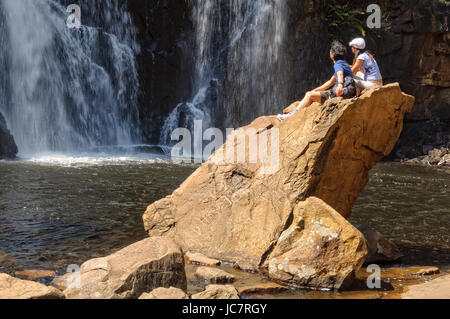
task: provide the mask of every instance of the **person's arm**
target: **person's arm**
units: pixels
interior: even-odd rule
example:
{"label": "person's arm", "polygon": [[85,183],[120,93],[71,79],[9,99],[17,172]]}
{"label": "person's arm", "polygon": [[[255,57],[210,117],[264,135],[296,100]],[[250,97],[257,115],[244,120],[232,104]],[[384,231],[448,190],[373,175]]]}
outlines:
{"label": "person's arm", "polygon": [[354,65],[352,67],[352,71],[355,76],[361,69],[364,64],[364,60],[360,60],[358,59]]}
{"label": "person's arm", "polygon": [[321,86],[313,90],[313,92],[321,92],[326,90],[330,88],[335,84],[336,80],[334,76],[331,79]]}
{"label": "person's arm", "polygon": [[344,73],[343,71],[339,71],[337,72],[338,80],[338,86],[336,90],[336,96],[340,97],[341,96],[344,94]]}

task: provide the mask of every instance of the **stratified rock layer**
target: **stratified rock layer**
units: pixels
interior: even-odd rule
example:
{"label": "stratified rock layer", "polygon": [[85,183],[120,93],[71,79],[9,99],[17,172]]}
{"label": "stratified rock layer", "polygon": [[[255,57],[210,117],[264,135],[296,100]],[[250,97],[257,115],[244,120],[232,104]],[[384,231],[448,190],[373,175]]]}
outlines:
{"label": "stratified rock layer", "polygon": [[[328,101],[323,105],[315,104],[281,123],[274,117],[263,117],[256,120],[248,127],[235,131],[228,139],[227,143],[182,184],[173,194],[149,206],[143,217],[145,227],[150,236],[170,236],[186,251],[202,253],[210,257],[235,263],[243,269],[250,270],[262,267],[284,231],[292,225],[295,206],[308,198],[314,196],[324,201],[346,218],[350,216],[353,204],[368,182],[370,169],[380,160],[391,152],[402,130],[403,119],[406,112],[411,112],[415,98],[402,93],[398,84],[393,84],[366,91],[359,99],[343,100],[339,98]],[[269,149],[267,159],[251,162],[249,155],[255,155],[248,146],[255,147],[255,135],[261,138],[258,149]],[[241,162],[224,160],[224,155],[240,148],[244,149],[248,156]],[[250,136],[251,143],[245,143],[246,135]],[[251,135],[251,128],[257,133]],[[266,141],[260,137],[267,135]]]}
{"label": "stratified rock layer", "polygon": [[144,293],[148,293],[159,287],[172,287],[186,290],[187,286],[183,254],[176,244],[171,239],[155,237],[144,240],[127,247],[110,256],[103,258],[92,259],[83,264],[81,268],[81,276],[79,281],[75,281],[64,292],[68,299],[137,299]]}

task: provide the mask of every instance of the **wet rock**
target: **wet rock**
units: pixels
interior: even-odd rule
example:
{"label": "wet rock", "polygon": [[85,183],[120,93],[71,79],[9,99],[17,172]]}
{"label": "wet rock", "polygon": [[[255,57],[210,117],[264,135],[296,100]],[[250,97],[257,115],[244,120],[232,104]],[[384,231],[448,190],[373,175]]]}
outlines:
{"label": "wet rock", "polygon": [[52,286],[62,291],[65,291],[74,281],[75,283],[74,274],[72,273],[67,273],[64,275],[55,277],[50,283],[50,286]]}
{"label": "wet rock", "polygon": [[[439,268],[431,266],[420,266],[416,267],[401,267],[381,268],[381,280],[413,280],[422,277],[432,276],[440,273]],[[362,270],[357,274],[358,279],[365,280],[372,274],[372,272],[368,272],[364,269],[360,269]]]}
{"label": "wet rock", "polygon": [[1,113],[0,114],[0,160],[3,159],[11,159],[15,158],[18,152],[18,149],[13,137],[7,127],[5,119]]}
{"label": "wet rock", "polygon": [[154,290],[150,293],[145,293],[140,296],[139,299],[145,299],[149,300],[154,299],[178,300],[183,299],[189,299],[189,296],[182,290],[178,288],[171,287],[169,288],[158,288]]}
{"label": "wet rock", "polygon": [[59,290],[53,287],[48,287],[42,284],[32,281],[28,281],[12,277],[6,274],[0,274],[0,299],[64,299],[64,294]]}
{"label": "wet rock", "polygon": [[19,278],[20,279],[33,281],[46,280],[52,279],[56,277],[56,272],[51,270],[27,270],[23,271],[19,271],[15,272],[15,277]]}
{"label": "wet rock", "polygon": [[450,166],[450,154],[445,154],[447,155],[444,155],[441,159],[438,164],[438,166]]}
{"label": "wet rock", "polygon": [[89,260],[81,266],[79,286],[73,285],[64,291],[67,297],[71,299],[136,299],[144,293],[160,287],[173,287],[186,290],[187,286],[183,254],[177,245],[170,238],[152,237],[144,240],[127,247],[107,257]]}
{"label": "wet rock", "polygon": [[191,299],[199,299],[203,300],[210,299],[220,299],[224,300],[231,299],[240,299],[240,295],[239,293],[234,286],[230,285],[210,285],[206,287],[205,291],[202,292],[191,296]]}
{"label": "wet rock", "polygon": [[215,268],[203,267],[199,267],[196,271],[195,276],[200,279],[215,284],[220,284],[233,283],[235,280],[235,276],[232,275],[220,269]]}
{"label": "wet rock", "polygon": [[212,267],[220,265],[220,261],[215,259],[210,258],[202,254],[189,252],[185,254],[185,256],[186,260],[190,263],[200,265],[208,266]]}
{"label": "wet rock", "polygon": [[414,165],[437,166],[450,166],[450,149],[448,148],[441,148],[437,149],[433,149],[429,151],[427,155],[414,158],[410,160],[405,160],[404,163],[410,165]]}
{"label": "wet rock", "polygon": [[237,288],[240,294],[240,295],[261,294],[275,294],[287,291],[289,291],[289,288],[275,283],[262,283],[260,284],[259,284],[248,286],[239,287]]}
{"label": "wet rock", "polygon": [[450,299],[450,274],[445,276],[441,277],[424,284],[417,285],[408,287],[408,291],[401,295],[401,299]]}
{"label": "wet rock", "polygon": [[[186,251],[194,251],[253,269],[259,269],[283,232],[291,226],[293,211],[297,204],[311,196],[319,197],[346,218],[350,216],[354,202],[369,180],[369,171],[378,161],[391,152],[401,132],[404,114],[412,109],[415,98],[402,93],[397,83],[380,88],[368,90],[358,99],[343,100],[339,98],[328,101],[323,105],[315,104],[282,123],[274,117],[259,117],[249,126],[236,131],[228,137],[227,143],[194,173],[171,195],[149,206],[143,217],[146,231],[152,236],[170,236]],[[250,154],[250,145],[257,147],[258,143],[243,143],[248,133],[261,141],[259,149],[267,149],[265,141],[273,139],[273,152],[262,160],[251,161],[248,157],[241,163],[225,159],[226,153]],[[267,140],[260,137],[267,133]]]}
{"label": "wet rock", "polygon": [[310,198],[296,206],[292,224],[280,237],[268,259],[269,275],[272,279],[298,288],[343,289],[349,287],[355,277],[356,273],[362,266],[368,253],[365,239],[361,233],[331,207],[318,198]]}
{"label": "wet rock", "polygon": [[362,226],[357,229],[364,235],[367,242],[369,253],[366,259],[366,263],[391,262],[399,260],[402,256],[402,254],[397,246],[392,242],[387,239],[382,235],[378,232],[372,229],[368,226]]}

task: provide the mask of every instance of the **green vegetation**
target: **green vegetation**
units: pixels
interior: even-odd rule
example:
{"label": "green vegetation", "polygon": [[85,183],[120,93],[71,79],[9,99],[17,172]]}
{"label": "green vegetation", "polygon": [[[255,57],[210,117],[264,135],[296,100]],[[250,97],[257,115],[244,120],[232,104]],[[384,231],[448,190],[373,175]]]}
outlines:
{"label": "green vegetation", "polygon": [[358,8],[351,8],[347,5],[329,4],[327,10],[327,16],[326,20],[328,24],[329,34],[331,40],[335,40],[340,38],[344,34],[352,33],[353,34],[361,34],[363,37],[367,34],[364,28],[365,24],[366,14],[365,10]]}

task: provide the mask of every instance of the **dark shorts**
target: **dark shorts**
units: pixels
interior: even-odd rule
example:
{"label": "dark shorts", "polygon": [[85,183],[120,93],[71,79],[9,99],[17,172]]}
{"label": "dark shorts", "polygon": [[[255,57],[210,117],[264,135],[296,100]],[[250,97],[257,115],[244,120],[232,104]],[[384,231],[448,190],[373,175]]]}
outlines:
{"label": "dark shorts", "polygon": [[[345,99],[349,99],[355,97],[356,93],[356,86],[353,78],[347,76],[344,80],[344,93],[342,97]],[[338,85],[337,84],[331,89],[326,91],[320,92],[321,101],[322,105],[326,101],[328,100],[336,97],[336,90]]]}

